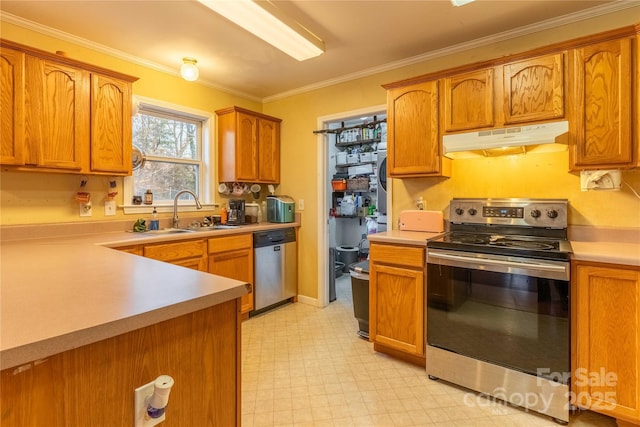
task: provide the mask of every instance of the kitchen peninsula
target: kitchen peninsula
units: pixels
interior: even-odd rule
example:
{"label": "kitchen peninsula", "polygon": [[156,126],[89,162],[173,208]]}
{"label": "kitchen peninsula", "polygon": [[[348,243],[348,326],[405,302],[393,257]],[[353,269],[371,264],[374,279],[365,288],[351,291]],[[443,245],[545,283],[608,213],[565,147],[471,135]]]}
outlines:
{"label": "kitchen peninsula", "polygon": [[[177,235],[162,236],[120,231],[89,234],[79,233],[49,236],[44,228],[3,227],[2,260],[1,363],[2,425],[123,425],[133,421],[133,390],[163,374],[171,375],[175,380],[166,425],[240,425],[240,298],[248,292],[246,283],[111,249],[120,246],[186,238]],[[229,229],[185,234],[206,237],[235,234],[238,230]],[[271,226],[261,225],[240,228],[242,233]]]}

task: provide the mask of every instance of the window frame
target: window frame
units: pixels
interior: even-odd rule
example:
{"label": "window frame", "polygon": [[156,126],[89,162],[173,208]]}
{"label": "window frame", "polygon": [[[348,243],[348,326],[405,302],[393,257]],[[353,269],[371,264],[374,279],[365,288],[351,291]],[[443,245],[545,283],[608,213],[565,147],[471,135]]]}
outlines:
{"label": "window frame", "polygon": [[[199,147],[200,161],[177,159],[171,159],[171,162],[182,164],[190,164],[199,163],[198,184],[198,197],[204,209],[217,207],[214,197],[213,184],[215,159],[213,145],[213,123],[215,123],[213,113],[163,101],[134,95],[132,117],[141,112],[146,112],[170,118],[179,118],[201,122],[200,131],[200,142]],[[125,214],[149,213],[152,209],[150,205],[132,205],[134,182],[133,174],[124,178],[123,187],[123,208]],[[158,212],[173,212],[173,202],[167,203],[166,199],[159,204],[154,201],[153,206],[155,206]],[[192,200],[179,200],[180,211],[196,211],[195,205]],[[146,156],[148,160],[158,160],[167,163],[167,157]],[[131,142],[133,146],[133,137]]]}

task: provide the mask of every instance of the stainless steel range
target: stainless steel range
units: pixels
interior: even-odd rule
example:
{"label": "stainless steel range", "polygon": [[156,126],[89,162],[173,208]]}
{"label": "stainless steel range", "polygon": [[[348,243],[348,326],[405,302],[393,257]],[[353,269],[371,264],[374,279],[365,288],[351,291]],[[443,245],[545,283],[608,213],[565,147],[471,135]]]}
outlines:
{"label": "stainless steel range", "polygon": [[570,257],[571,247],[567,237],[567,200],[547,199],[452,199],[450,206],[449,232],[427,242],[427,324],[426,369],[431,379],[439,378],[550,416],[561,422],[569,422],[570,343],[569,310]]}

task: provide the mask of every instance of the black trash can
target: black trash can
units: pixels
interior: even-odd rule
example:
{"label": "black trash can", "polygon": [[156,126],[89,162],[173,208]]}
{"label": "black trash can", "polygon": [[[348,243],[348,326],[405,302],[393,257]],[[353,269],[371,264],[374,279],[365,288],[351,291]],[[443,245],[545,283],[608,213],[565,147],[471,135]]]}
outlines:
{"label": "black trash can", "polygon": [[359,329],[357,333],[362,338],[368,340],[369,336],[369,260],[360,262],[352,263],[349,267],[351,278],[353,300],[354,316],[358,321]]}
{"label": "black trash can", "polygon": [[343,273],[338,271],[338,264],[342,264],[336,261],[336,252],[335,248],[329,248],[329,267],[330,265],[329,274],[329,302],[332,302],[336,300],[336,288],[335,279]]}

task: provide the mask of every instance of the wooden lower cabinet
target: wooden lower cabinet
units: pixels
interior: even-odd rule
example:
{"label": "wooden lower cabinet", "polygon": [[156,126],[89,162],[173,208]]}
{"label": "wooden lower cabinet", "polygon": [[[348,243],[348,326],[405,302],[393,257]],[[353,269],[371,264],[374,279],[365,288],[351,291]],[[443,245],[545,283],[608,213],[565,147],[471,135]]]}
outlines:
{"label": "wooden lower cabinet", "polygon": [[381,351],[423,366],[425,362],[425,256],[426,248],[377,243],[372,242],[370,246],[369,306],[370,328],[369,337],[376,351]]}
{"label": "wooden lower cabinet", "polygon": [[240,342],[240,327],[237,299],[71,350],[15,368],[0,371],[0,419],[3,427],[43,426],[54,427],[83,426],[105,427],[134,425],[134,390],[163,374],[171,375],[175,381],[171,394],[163,426],[240,426]]}
{"label": "wooden lower cabinet", "polygon": [[208,241],[208,271],[213,274],[246,282],[250,284],[251,288],[251,292],[241,297],[241,314],[247,314],[254,309],[254,270],[253,247],[253,234],[248,234],[209,238]]}
{"label": "wooden lower cabinet", "polygon": [[123,246],[114,248],[118,250],[136,255],[142,256],[143,254],[143,246],[141,245],[131,245],[127,246]]}
{"label": "wooden lower cabinet", "polygon": [[577,406],[617,418],[620,426],[640,425],[640,267],[636,267],[578,261],[572,264],[572,357],[573,383],[572,392],[576,399]]}
{"label": "wooden lower cabinet", "polygon": [[152,244],[145,245],[143,251],[145,257],[167,262],[201,271],[208,271],[207,265],[206,248],[206,242],[202,239],[197,240],[190,240],[175,242]]}

